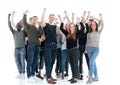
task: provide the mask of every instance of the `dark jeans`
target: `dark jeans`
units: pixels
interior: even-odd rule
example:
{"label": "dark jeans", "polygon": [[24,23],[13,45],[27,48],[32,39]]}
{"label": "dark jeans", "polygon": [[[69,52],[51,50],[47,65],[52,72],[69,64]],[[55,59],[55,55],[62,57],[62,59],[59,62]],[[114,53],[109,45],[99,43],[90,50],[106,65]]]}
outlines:
{"label": "dark jeans", "polygon": [[61,48],[57,48],[57,56],[56,60],[57,58],[55,71],[57,74],[61,72]]}
{"label": "dark jeans", "polygon": [[55,44],[49,43],[45,43],[44,46],[45,58],[45,62],[46,72],[47,78],[51,78],[51,75],[53,67],[55,61],[57,49],[57,45]]}
{"label": "dark jeans", "polygon": [[79,54],[79,50],[76,46],[75,48],[69,49],[67,49],[67,52],[68,60],[70,64],[72,72],[72,76],[73,78],[77,78],[78,76],[78,60]]}
{"label": "dark jeans", "polygon": [[25,45],[25,50],[26,54],[25,57],[27,63],[27,56],[28,58],[27,50],[27,46],[28,44]]}
{"label": "dark jeans", "polygon": [[36,73],[40,72],[39,73],[42,74],[40,73],[41,69],[43,69],[44,61],[44,54],[43,47],[40,47],[40,50],[38,58],[38,64],[36,69]]}
{"label": "dark jeans", "polygon": [[66,53],[66,58],[65,65],[65,70],[66,74],[68,74],[69,64],[68,60],[67,56],[68,57]]}
{"label": "dark jeans", "polygon": [[38,62],[39,49],[39,45],[31,44],[33,43],[28,43],[27,50],[28,55],[27,60],[27,77],[31,77],[31,76],[35,75],[35,73]]}
{"label": "dark jeans", "polygon": [[41,51],[40,49],[40,55],[39,58],[40,56],[39,68],[39,69],[43,69],[44,63],[44,49],[43,47]]}
{"label": "dark jeans", "polygon": [[85,45],[79,45],[79,50],[80,54],[79,59],[79,73],[83,74],[82,73],[83,69],[82,65],[83,63],[83,53],[85,55],[86,61],[88,68],[89,71],[89,58],[87,53],[84,53],[85,49]]}

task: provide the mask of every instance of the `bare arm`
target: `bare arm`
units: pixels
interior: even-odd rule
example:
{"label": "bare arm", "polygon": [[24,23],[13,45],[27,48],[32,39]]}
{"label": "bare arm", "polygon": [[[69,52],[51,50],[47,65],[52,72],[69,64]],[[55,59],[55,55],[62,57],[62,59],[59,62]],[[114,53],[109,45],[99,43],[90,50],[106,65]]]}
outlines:
{"label": "bare arm", "polygon": [[43,12],[41,18],[41,24],[42,22],[41,27],[43,27],[45,26],[45,14],[47,9],[45,8],[44,7]]}
{"label": "bare arm", "polygon": [[73,12],[72,14],[72,23],[74,23],[74,18],[75,14]]}
{"label": "bare arm", "polygon": [[60,23],[64,23],[66,18],[67,17],[63,17],[63,21],[60,14],[59,16],[58,14],[58,17],[60,21]]}

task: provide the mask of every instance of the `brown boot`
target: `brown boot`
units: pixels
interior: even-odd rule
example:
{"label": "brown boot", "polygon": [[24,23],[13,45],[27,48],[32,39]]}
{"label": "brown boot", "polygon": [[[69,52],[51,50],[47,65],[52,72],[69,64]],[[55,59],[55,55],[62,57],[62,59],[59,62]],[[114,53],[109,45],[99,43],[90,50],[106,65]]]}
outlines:
{"label": "brown boot", "polygon": [[49,84],[56,84],[55,80],[54,82],[52,78],[51,78],[47,80]]}
{"label": "brown boot", "polygon": [[62,72],[61,77],[61,79],[64,79],[64,72]]}

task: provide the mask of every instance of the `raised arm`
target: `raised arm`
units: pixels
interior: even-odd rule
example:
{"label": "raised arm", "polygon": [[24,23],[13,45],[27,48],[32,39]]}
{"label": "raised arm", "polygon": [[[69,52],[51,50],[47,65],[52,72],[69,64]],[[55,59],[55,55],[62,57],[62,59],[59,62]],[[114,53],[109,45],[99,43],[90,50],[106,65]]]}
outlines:
{"label": "raised arm", "polygon": [[23,14],[24,15],[23,18],[23,22],[26,30],[27,29],[28,29],[30,25],[30,24],[27,23],[27,13],[30,11],[26,10]]}
{"label": "raised arm", "polygon": [[102,18],[102,14],[100,12],[99,16],[100,16],[101,27],[99,31],[101,33],[104,27],[104,23]]}
{"label": "raised arm", "polygon": [[74,23],[74,18],[75,14],[73,12],[72,14],[72,23]]}
{"label": "raised arm", "polygon": [[66,18],[68,22],[71,22],[68,16],[67,11],[64,11],[65,15]]}
{"label": "raised arm", "polygon": [[44,7],[43,12],[41,18],[41,27],[44,27],[45,25],[45,14],[47,9],[45,8]]}
{"label": "raised arm", "polygon": [[65,16],[62,21],[60,14],[59,16],[58,14],[58,17],[61,23],[60,28],[60,30],[67,36],[68,33],[65,29],[64,31],[64,26]]}
{"label": "raised arm", "polygon": [[90,17],[90,11],[88,11],[88,15],[87,15],[86,20],[88,23],[88,21]]}
{"label": "raised arm", "polygon": [[91,16],[92,19],[98,22],[98,26],[99,28],[101,24],[101,20],[95,17]]}
{"label": "raised arm", "polygon": [[14,28],[16,28],[16,26],[14,22],[14,19],[15,11],[12,12],[11,23]]}
{"label": "raised arm", "polygon": [[15,30],[13,28],[11,24],[10,18],[11,14],[8,14],[8,26],[11,32],[14,33]]}
{"label": "raised arm", "polygon": [[81,22],[86,23],[86,21],[85,17],[87,12],[85,11],[84,10],[83,15],[81,18],[82,19]]}

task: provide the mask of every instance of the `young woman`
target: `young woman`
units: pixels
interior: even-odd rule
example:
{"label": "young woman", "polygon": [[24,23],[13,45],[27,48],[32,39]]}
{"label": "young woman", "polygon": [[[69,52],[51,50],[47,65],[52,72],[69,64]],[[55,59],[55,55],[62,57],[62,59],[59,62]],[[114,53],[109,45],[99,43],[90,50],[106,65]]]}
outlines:
{"label": "young woman", "polygon": [[[89,73],[89,77],[87,83],[88,84],[90,84],[94,81],[98,81],[98,75],[96,63],[96,58],[98,57],[99,51],[99,43],[100,35],[103,29],[103,23],[102,16],[100,13],[101,23],[102,23],[101,28],[102,29],[98,30],[98,25],[96,21],[92,21],[90,25],[90,31],[87,35],[87,44],[86,45],[89,58],[89,64],[90,68]],[[93,75],[94,73],[94,77],[93,79]]]}
{"label": "young woman", "polygon": [[58,16],[61,22],[61,26],[60,27],[61,31],[65,34],[66,38],[66,44],[67,52],[68,60],[70,64],[72,72],[72,77],[69,81],[72,83],[76,83],[78,81],[76,80],[78,77],[78,64],[79,50],[77,46],[77,38],[82,37],[80,36],[81,32],[80,34],[81,31],[76,32],[77,27],[74,23],[70,23],[69,26],[69,31],[64,30],[64,23],[63,22],[65,21],[62,22],[60,15]]}
{"label": "young woman", "polygon": [[[61,79],[64,79],[64,76],[68,76],[68,64],[66,50],[66,37],[63,33],[62,40],[62,44],[63,42],[61,49],[61,58],[62,56],[61,61]],[[69,23],[66,23],[64,27],[64,30],[67,30],[65,31],[69,30]],[[64,72],[64,71],[66,71],[65,75]]]}

